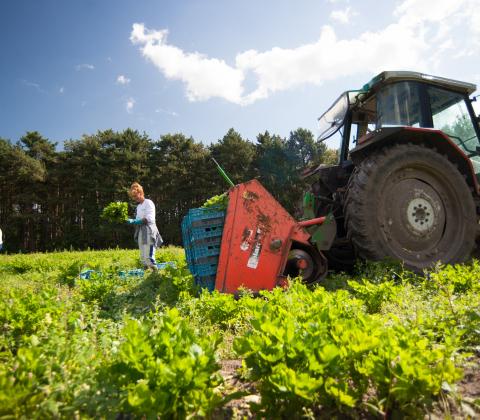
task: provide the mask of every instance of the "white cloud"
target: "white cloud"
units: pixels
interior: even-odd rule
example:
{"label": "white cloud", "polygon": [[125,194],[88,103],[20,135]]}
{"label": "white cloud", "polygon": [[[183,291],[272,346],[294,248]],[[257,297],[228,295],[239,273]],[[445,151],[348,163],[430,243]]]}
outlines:
{"label": "white cloud", "polygon": [[94,65],[85,63],[83,64],[79,64],[75,66],[76,71],[87,70],[93,70],[95,69]]}
{"label": "white cloud", "polygon": [[123,85],[127,85],[129,84],[131,80],[127,77],[123,75],[119,75],[116,80],[116,83],[119,84]]}
{"label": "white cloud", "polygon": [[160,69],[166,78],[174,80],[180,80],[186,84],[186,94],[190,101],[205,100],[215,97],[219,97],[235,103],[240,103],[243,92],[242,84],[244,76],[241,70],[233,68],[220,59],[209,58],[199,53],[186,53],[176,47],[166,43],[168,31],[154,31],[146,29],[143,24],[134,24],[130,39],[135,44],[141,45],[141,50],[144,56]]}
{"label": "white cloud", "polygon": [[125,105],[128,113],[132,113],[134,105],[136,104],[136,102],[134,98],[128,98]]}
{"label": "white cloud", "polygon": [[[306,84],[320,85],[326,81],[362,73],[372,74],[389,69],[402,69],[432,72],[445,61],[457,54],[465,56],[480,52],[479,31],[476,25],[480,17],[476,5],[479,0],[404,0],[393,12],[393,22],[378,31],[368,31],[348,40],[339,37],[331,26],[324,26],[317,41],[290,49],[277,47],[263,52],[249,50],[237,54],[234,65],[229,65],[223,59],[211,58],[197,52],[187,52],[167,43],[168,30],[151,30],[138,23],[133,24],[130,40],[139,47],[144,57],[153,63],[167,79],[183,81],[189,101],[198,101],[218,97],[237,104],[246,105],[268,97],[274,93]],[[252,91],[246,93],[244,85],[247,77],[256,81],[256,85]],[[351,9],[345,15],[352,16]]]}
{"label": "white cloud", "polygon": [[63,86],[59,88],[59,92],[60,94],[64,94],[65,90],[65,89]]}
{"label": "white cloud", "polygon": [[350,20],[356,13],[352,11],[351,7],[347,7],[346,9],[340,10],[335,10],[331,12],[330,17],[334,20],[340,22],[338,23],[347,24],[351,21]]}

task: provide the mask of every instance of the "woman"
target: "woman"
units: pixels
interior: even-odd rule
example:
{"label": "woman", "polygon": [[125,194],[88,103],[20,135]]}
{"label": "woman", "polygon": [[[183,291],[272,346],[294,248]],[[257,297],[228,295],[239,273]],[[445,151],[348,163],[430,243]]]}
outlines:
{"label": "woman", "polygon": [[135,225],[135,231],[134,238],[137,242],[139,246],[141,261],[145,268],[157,269],[155,258],[155,248],[161,246],[163,241],[155,222],[155,205],[151,200],[145,198],[143,188],[139,183],[135,182],[131,185],[129,192],[129,196],[138,203],[136,211],[135,219],[128,219],[127,223]]}

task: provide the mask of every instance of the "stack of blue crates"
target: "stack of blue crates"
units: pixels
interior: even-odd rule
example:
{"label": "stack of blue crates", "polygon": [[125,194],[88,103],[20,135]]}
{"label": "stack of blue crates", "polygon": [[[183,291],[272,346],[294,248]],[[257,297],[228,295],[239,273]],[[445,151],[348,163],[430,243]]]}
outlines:
{"label": "stack of blue crates", "polygon": [[190,209],[188,213],[184,218],[181,225],[182,231],[182,236],[188,268],[193,275],[198,286],[213,291],[215,287],[215,281],[221,244],[225,215],[225,211],[214,207],[204,208]]}

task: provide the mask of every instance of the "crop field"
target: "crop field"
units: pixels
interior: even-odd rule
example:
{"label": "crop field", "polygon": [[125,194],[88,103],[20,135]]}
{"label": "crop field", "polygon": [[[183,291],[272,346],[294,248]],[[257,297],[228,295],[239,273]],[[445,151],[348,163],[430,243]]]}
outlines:
{"label": "crop field", "polygon": [[[323,284],[309,288],[293,279],[289,288],[263,292],[258,297],[243,289],[238,297],[198,291],[186,267],[183,248],[165,247],[156,254],[158,262],[175,261],[176,266],[138,276],[124,274],[137,266],[138,250],[116,250],[7,255],[0,255],[0,418],[110,418],[114,419],[253,418],[422,418],[427,414],[437,418],[474,418],[480,415],[480,264],[475,260],[465,265],[437,267],[423,276],[415,275],[394,264],[370,264],[357,267],[355,274],[330,274]],[[89,280],[80,278],[78,274],[88,269],[94,270]]]}

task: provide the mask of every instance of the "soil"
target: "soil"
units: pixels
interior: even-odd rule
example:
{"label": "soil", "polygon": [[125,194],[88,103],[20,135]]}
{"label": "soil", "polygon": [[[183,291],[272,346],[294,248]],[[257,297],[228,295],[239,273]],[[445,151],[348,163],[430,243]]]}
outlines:
{"label": "soil", "polygon": [[242,381],[240,371],[242,364],[241,359],[234,359],[232,360],[222,360],[220,372],[225,382],[225,391],[232,392],[238,392],[242,394],[239,397],[228,402],[222,409],[222,410],[214,415],[214,419],[250,419],[255,418],[250,409],[250,403],[257,403],[261,400],[254,384]]}

